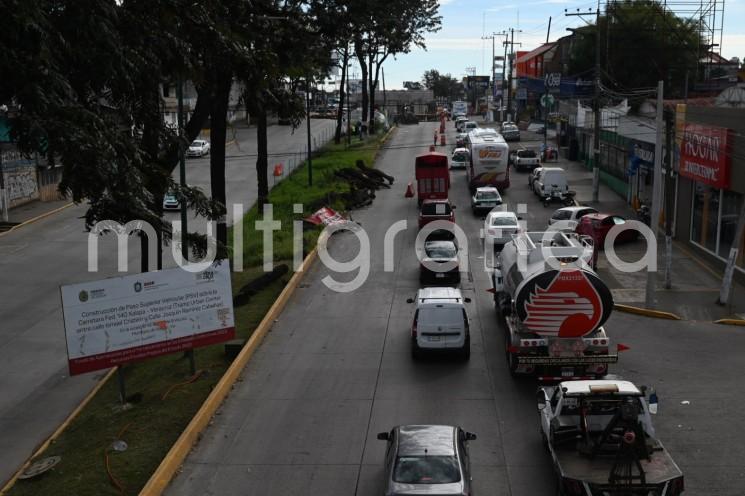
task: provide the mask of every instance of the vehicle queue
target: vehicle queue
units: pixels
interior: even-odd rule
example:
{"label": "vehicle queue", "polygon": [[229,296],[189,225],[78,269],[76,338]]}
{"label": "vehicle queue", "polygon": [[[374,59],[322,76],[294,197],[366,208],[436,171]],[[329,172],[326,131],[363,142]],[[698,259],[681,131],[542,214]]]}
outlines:
{"label": "vehicle queue", "polygon": [[[505,209],[500,192],[509,187],[509,150],[502,136],[493,129],[480,129],[464,116],[454,116],[456,128],[467,136],[459,135],[449,168],[447,155],[432,150],[417,157],[415,167],[419,213],[418,228],[426,231],[420,261],[420,286],[415,298],[406,301],[415,304],[410,332],[412,359],[419,360],[430,354],[447,352],[462,360],[470,359],[470,320],[465,298],[458,287],[461,281],[454,205],[450,202],[450,168],[459,169],[465,165],[473,215],[486,213],[483,232],[484,254],[495,258],[492,280],[496,315],[505,325],[505,351],[510,374],[538,375],[543,384],[536,393],[541,436],[554,464],[559,495],[676,496],[684,491],[683,475],[654,433],[645,387],[606,375],[619,356],[610,352],[610,339],[602,325],[613,311],[612,295],[594,271],[599,250],[610,227],[624,222],[623,217],[599,213],[593,208],[574,204],[563,168],[544,167],[536,174],[530,173],[529,186],[546,205],[556,197],[568,205],[555,211],[546,228],[534,233],[525,230],[517,213]],[[477,436],[456,426],[403,425],[377,435],[388,444],[385,463],[385,496],[410,494],[473,495],[467,444]],[[521,254],[528,258],[528,269],[519,269],[516,260]],[[430,229],[434,221],[440,221],[437,229]]]}

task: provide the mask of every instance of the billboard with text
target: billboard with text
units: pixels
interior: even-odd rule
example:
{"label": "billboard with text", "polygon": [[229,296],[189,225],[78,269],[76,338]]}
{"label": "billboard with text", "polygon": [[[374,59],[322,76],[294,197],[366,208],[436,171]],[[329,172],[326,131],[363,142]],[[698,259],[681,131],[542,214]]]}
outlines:
{"label": "billboard with text", "polygon": [[69,368],[72,375],[108,368],[129,362],[176,352],[234,339],[235,329],[229,263],[221,260],[202,272],[193,273],[177,268],[62,286],[61,291]]}

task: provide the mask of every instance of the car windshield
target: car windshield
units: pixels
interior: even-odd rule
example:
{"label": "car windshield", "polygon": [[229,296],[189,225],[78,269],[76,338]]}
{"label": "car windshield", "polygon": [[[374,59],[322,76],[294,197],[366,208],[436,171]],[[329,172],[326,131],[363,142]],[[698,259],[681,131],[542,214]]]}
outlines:
{"label": "car windshield", "polygon": [[459,152],[453,154],[452,160],[456,161],[463,162],[467,161],[468,156],[466,152]]}
{"label": "car windshield", "polygon": [[393,476],[393,480],[398,483],[413,484],[443,484],[459,482],[461,478],[457,459],[453,456],[402,456],[397,458]]}
{"label": "car windshield", "polygon": [[203,141],[196,141],[192,142],[191,146],[196,147],[201,147],[203,146],[205,142]]}
{"label": "car windshield", "polygon": [[425,246],[425,251],[427,256],[431,258],[455,258],[457,251],[455,246],[453,243],[441,242],[437,242],[435,243],[427,243]]}
{"label": "car windshield", "polygon": [[496,191],[478,191],[476,195],[477,199],[484,200],[496,200],[500,197]]}
{"label": "car windshield", "polygon": [[520,150],[522,151],[518,151],[517,155],[522,158],[534,158],[537,156],[536,155],[535,151],[531,150]]}
{"label": "car windshield", "polygon": [[424,203],[422,206],[422,215],[449,215],[451,211],[449,203]]}
{"label": "car windshield", "polygon": [[496,216],[491,219],[491,226],[513,226],[518,225],[514,217],[502,217]]}

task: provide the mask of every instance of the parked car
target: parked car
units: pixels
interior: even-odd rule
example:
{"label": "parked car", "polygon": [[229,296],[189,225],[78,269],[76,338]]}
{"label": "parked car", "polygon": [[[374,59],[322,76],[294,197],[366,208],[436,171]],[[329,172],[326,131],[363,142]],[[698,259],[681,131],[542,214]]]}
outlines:
{"label": "parked car", "polygon": [[496,187],[478,187],[471,199],[471,207],[474,214],[476,214],[481,211],[487,210],[491,210],[495,207],[502,204],[502,199]]}
{"label": "parked car", "polygon": [[422,203],[419,215],[418,224],[420,229],[430,222],[441,220],[452,222],[455,223],[455,216],[454,212],[455,206],[451,204],[448,199],[431,199],[429,200],[424,200]]}
{"label": "parked car", "polygon": [[[454,240],[443,239],[443,240],[428,238],[424,245],[424,252],[420,264],[420,283],[424,284],[431,283],[442,284],[444,281],[452,284],[459,284],[461,277],[460,272],[457,246]],[[447,270],[436,270],[439,266],[444,267],[444,263],[452,267]]]}
{"label": "parked car", "polygon": [[205,140],[194,140],[187,149],[186,154],[187,157],[202,157],[210,153],[210,143]]}
{"label": "parked car", "polygon": [[560,208],[554,211],[548,222],[548,226],[549,228],[561,220],[564,224],[563,230],[569,229],[573,231],[576,227],[579,219],[588,214],[593,213],[597,213],[597,210],[591,207],[585,206],[571,206]]}
{"label": "parked car", "polygon": [[542,171],[544,169],[541,167],[536,167],[528,176],[528,186],[531,191],[535,192],[534,189],[534,184],[535,180]]}
{"label": "parked car", "polygon": [[508,125],[501,128],[501,133],[505,141],[520,141],[521,135],[520,137],[520,132],[518,127],[514,125]]}
{"label": "parked car", "polygon": [[[603,249],[607,235],[611,228],[617,225],[623,225],[627,220],[623,217],[618,215],[599,213],[591,213],[585,215],[578,221],[575,232],[589,236],[592,238],[597,249]],[[621,232],[617,237],[615,242],[619,243],[634,241],[638,238],[639,232],[635,229],[629,229]]]}
{"label": "parked car", "polygon": [[508,211],[491,211],[485,218],[483,230],[483,236],[485,247],[485,253],[489,246],[493,246],[493,252],[496,253],[500,252],[506,243],[512,240],[512,235],[521,232],[518,216],[514,212]]}
{"label": "parked car", "polygon": [[378,440],[387,441],[384,469],[385,482],[383,492],[384,496],[411,495],[425,495],[460,496],[473,494],[470,459],[468,451],[468,442],[478,439],[476,435],[454,426],[434,425],[404,425],[395,427],[389,432],[382,432],[377,435]]}
{"label": "parked car", "polygon": [[515,167],[515,170],[532,170],[540,165],[538,156],[534,150],[528,149],[521,149],[516,151],[513,159],[513,163]]}
{"label": "parked car", "polygon": [[162,205],[164,211],[173,210],[180,210],[181,208],[180,203],[176,196],[172,192],[168,192],[164,197]]}
{"label": "parked car", "polygon": [[510,121],[503,121],[501,124],[500,128],[503,129],[508,126],[512,126],[516,125],[514,122]]}
{"label": "parked car", "polygon": [[[470,356],[470,327],[468,315],[465,306],[471,300],[463,297],[460,290],[452,287],[431,287],[419,289],[416,299],[416,308],[411,329],[412,347],[412,357],[416,359],[421,357],[424,352],[455,352],[463,359],[467,360]],[[411,303],[415,301],[410,299],[406,301]]]}
{"label": "parked car", "polygon": [[455,148],[452,154],[450,164],[450,169],[466,169],[467,165],[469,161],[469,153],[468,149],[460,147],[461,148]]}

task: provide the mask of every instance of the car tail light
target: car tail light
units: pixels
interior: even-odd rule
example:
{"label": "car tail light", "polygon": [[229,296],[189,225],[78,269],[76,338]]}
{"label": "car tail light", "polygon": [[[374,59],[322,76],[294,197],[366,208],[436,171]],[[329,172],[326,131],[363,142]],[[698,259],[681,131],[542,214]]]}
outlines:
{"label": "car tail light", "polygon": [[415,339],[417,338],[417,321],[415,320],[412,325],[411,332],[411,337]]}
{"label": "car tail light", "polygon": [[670,482],[670,490],[668,494],[672,496],[677,496],[681,494],[685,489],[684,484],[684,479],[682,476],[675,479]]}

